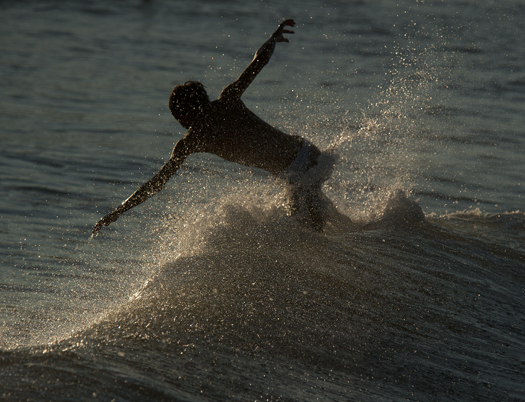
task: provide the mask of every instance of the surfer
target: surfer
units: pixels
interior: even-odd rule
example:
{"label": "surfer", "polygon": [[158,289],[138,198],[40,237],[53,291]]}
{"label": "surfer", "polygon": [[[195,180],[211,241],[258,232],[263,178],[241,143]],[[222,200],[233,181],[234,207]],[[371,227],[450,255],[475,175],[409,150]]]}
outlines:
{"label": "surfer", "polygon": [[152,179],[144,184],[112,212],[100,219],[92,230],[92,235],[96,235],[102,228],[117,220],[122,213],[140,204],[160,191],[189,155],[202,152],[215,154],[226,160],[247,166],[261,168],[271,173],[287,190],[291,214],[297,216],[308,226],[317,231],[322,231],[325,219],[327,203],[332,204],[321,192],[321,186],[331,173],[330,157],[321,152],[317,147],[307,140],[298,136],[285,134],[265,122],[248,109],[240,99],[243,93],[270,59],[278,42],[289,42],[283,35],[295,33],[285,28],[295,26],[294,20],[288,19],[281,23],[273,34],[257,51],[253,60],[237,79],[223,89],[216,101],[210,101],[204,86],[200,82],[190,81],[174,87],[169,100],[169,107],[173,116],[187,131],[184,137],[177,142],[169,159]]}

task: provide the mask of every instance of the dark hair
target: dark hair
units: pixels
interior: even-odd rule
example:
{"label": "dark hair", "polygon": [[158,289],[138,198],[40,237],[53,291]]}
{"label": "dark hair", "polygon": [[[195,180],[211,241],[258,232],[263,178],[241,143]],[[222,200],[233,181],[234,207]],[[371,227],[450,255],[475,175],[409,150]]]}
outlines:
{"label": "dark hair", "polygon": [[170,96],[169,103],[169,107],[172,114],[177,120],[192,120],[196,115],[202,111],[202,107],[210,101],[205,88],[202,83],[195,81],[188,81],[183,84],[178,85],[174,88]]}

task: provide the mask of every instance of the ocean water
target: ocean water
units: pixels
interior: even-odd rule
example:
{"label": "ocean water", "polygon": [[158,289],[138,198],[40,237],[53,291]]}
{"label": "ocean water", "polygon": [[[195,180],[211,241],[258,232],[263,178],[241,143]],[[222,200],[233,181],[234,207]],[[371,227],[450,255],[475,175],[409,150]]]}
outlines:
{"label": "ocean water", "polygon": [[[50,1],[0,1],[0,363],[0,400],[19,401],[156,401],[263,400],[402,401],[525,401],[525,157],[525,48],[523,44],[525,7],[521,1],[250,1]],[[355,224],[332,221],[324,233],[311,233],[287,214],[280,189],[266,172],[239,166],[209,155],[192,155],[163,191],[90,239],[92,226],[158,170],[185,131],[170,115],[166,102],[174,85],[189,80],[202,80],[212,98],[240,74],[258,48],[285,17],[298,22],[289,43],[279,43],[272,59],[243,96],[246,105],[268,122],[289,133],[301,135],[340,156],[332,178],[325,185],[326,194]]]}

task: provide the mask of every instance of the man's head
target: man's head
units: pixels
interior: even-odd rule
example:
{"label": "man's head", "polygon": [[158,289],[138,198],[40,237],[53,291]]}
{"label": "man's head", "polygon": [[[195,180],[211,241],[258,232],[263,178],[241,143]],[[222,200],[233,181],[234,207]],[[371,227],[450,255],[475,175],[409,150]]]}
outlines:
{"label": "man's head", "polygon": [[192,125],[195,119],[202,110],[203,106],[210,102],[204,86],[199,82],[193,81],[189,81],[183,84],[177,85],[172,92],[169,101],[169,107],[172,114],[181,124],[183,127],[188,128]]}

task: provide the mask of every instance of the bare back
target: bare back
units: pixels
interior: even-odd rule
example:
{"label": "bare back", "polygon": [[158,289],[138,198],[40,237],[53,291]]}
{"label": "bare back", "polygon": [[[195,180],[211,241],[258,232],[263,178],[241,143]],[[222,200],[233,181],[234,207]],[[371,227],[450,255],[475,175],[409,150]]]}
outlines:
{"label": "bare back", "polygon": [[202,118],[195,122],[188,131],[184,139],[187,145],[191,144],[195,152],[203,152],[212,153],[229,161],[247,166],[261,168],[273,174],[277,174],[291,164],[297,155],[302,145],[301,137],[286,134],[265,122],[248,109],[240,99],[236,97],[221,96],[218,100],[209,103],[202,112]]}

